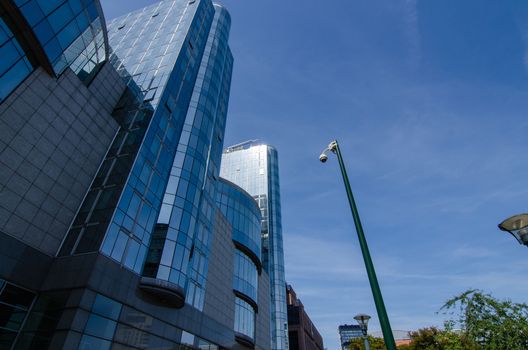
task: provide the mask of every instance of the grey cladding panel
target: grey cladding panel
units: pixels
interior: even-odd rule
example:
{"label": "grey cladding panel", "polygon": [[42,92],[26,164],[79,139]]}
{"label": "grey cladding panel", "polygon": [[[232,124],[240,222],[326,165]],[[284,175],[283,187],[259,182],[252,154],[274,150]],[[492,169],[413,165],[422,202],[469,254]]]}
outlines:
{"label": "grey cladding panel", "polygon": [[124,89],[124,84],[110,64],[106,64],[89,87],[85,86],[69,68],[57,79],[52,78],[41,68],[34,71],[0,106],[0,210],[4,214],[0,221],[0,230],[49,255],[55,254],[116,132],[119,127],[111,115],[113,109]]}

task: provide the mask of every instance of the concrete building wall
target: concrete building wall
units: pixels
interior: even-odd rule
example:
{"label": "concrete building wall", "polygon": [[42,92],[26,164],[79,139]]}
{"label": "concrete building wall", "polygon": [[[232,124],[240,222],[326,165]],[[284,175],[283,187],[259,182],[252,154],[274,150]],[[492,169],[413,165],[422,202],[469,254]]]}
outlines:
{"label": "concrete building wall", "polygon": [[271,349],[271,334],[270,325],[271,319],[270,306],[270,277],[264,269],[259,277],[258,300],[259,311],[256,316],[256,340],[255,345],[257,349],[267,350]]}
{"label": "concrete building wall", "polygon": [[234,248],[231,237],[232,228],[218,208],[215,215],[215,222],[210,253],[208,274],[207,279],[204,309],[204,313],[227,327],[232,328],[234,324],[234,317],[235,313],[233,288]]}
{"label": "concrete building wall", "polygon": [[[232,348],[235,342],[232,326],[227,326],[203,312],[187,304],[180,309],[176,309],[142,292],[138,287],[140,276],[127,269],[122,268],[111,259],[96,252],[80,255],[63,257],[54,259],[46,279],[40,289],[40,295],[36,302],[45,304],[46,299],[53,300],[55,320],[50,320],[46,327],[52,330],[51,346],[41,346],[42,349],[76,349],[79,343],[80,333],[83,332],[91,305],[96,294],[100,294],[121,304],[122,308],[115,333],[111,339],[127,344],[137,346],[140,342],[126,332],[136,334],[138,339],[162,339],[162,345],[169,347],[180,342],[182,330],[198,336],[225,348]],[[40,314],[37,312],[30,314],[29,323],[38,325]],[[39,305],[35,305],[34,311],[39,311]],[[153,344],[144,348],[156,348]],[[31,332],[30,328],[24,331]]]}
{"label": "concrete building wall", "polygon": [[87,88],[69,68],[57,79],[48,75],[42,68],[36,69],[0,106],[0,230],[49,255],[55,255],[82,200],[118,128],[117,124],[111,116],[112,110],[124,90],[124,84],[110,64],[106,64]]}

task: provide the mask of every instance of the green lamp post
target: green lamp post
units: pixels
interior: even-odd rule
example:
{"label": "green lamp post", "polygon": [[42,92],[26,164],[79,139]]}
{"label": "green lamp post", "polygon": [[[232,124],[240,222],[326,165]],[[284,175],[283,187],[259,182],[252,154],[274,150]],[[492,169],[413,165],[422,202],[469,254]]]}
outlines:
{"label": "green lamp post", "polygon": [[328,159],[327,152],[335,153],[337,156],[348,198],[358,237],[373,296],[385,343],[387,350],[396,350],[396,347],[388,316],[386,310],[372,261],[362,226],[349,181],[340,149],[337,140],[333,140],[322,153],[318,159],[324,164]]}

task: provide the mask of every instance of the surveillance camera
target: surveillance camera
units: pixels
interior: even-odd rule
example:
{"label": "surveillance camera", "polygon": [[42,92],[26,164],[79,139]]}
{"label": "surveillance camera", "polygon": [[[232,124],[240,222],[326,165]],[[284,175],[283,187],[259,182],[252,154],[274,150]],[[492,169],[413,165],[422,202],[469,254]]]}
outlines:
{"label": "surveillance camera", "polygon": [[325,153],[324,153],[320,155],[319,160],[323,163],[325,163],[327,161],[328,157]]}

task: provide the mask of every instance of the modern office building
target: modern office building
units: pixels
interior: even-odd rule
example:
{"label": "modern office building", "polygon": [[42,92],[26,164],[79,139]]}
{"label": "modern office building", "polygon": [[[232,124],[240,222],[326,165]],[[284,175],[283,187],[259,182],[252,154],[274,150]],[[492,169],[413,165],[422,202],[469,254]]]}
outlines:
{"label": "modern office building", "polygon": [[[260,229],[260,215],[252,198],[239,187],[218,180],[233,62],[228,42],[231,17],[225,9],[207,0],[166,0],[111,21],[107,26],[98,0],[7,0],[0,3],[0,349],[172,349],[184,345],[201,349],[238,348],[270,349],[269,309],[269,276],[258,268],[262,263],[254,237]],[[230,198],[228,207],[222,206],[223,196]]]}
{"label": "modern office building", "polygon": [[297,296],[292,286],[288,284],[286,288],[287,303],[289,350],[324,350],[323,339],[319,332],[307,314],[301,301]]}
{"label": "modern office building", "polygon": [[338,328],[342,350],[348,350],[349,345],[352,340],[357,338],[361,338],[363,335],[362,331],[359,325],[353,325],[343,324],[345,325],[340,325]]}
{"label": "modern office building", "polygon": [[268,272],[270,278],[271,300],[271,316],[272,350],[288,350],[288,327],[285,290],[284,259],[281,218],[280,189],[278,167],[278,154],[275,148],[269,145],[255,141],[248,141],[226,148],[223,153],[220,176],[238,185],[250,194],[257,202],[261,211],[262,219],[262,258],[264,270]]}

